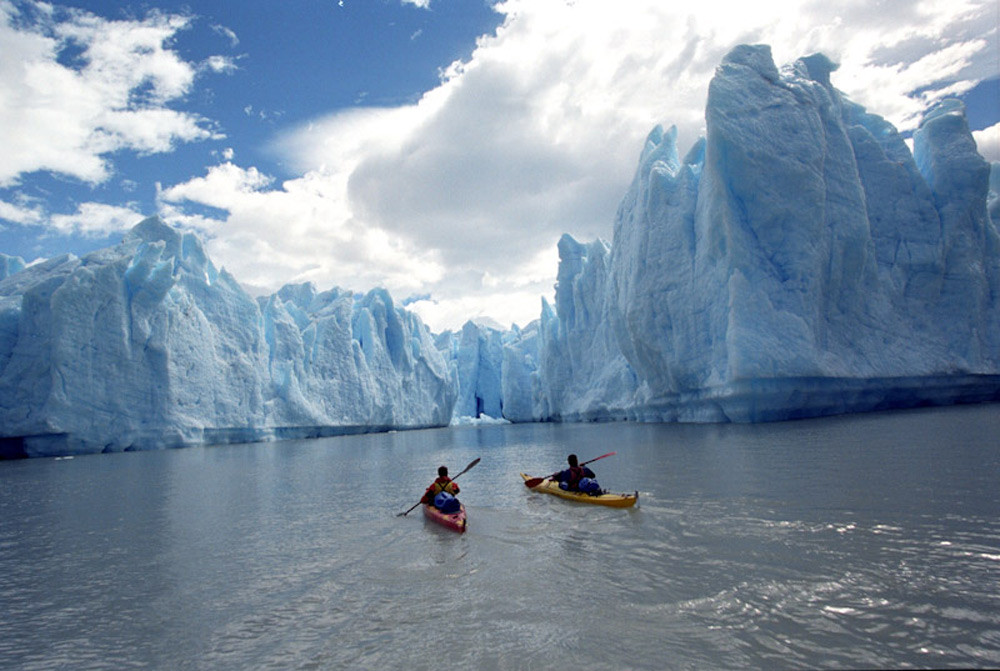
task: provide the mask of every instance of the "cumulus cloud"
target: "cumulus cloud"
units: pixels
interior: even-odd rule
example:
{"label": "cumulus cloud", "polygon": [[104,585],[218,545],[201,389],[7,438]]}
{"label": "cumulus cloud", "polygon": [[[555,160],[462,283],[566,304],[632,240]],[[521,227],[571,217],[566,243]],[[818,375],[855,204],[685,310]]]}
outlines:
{"label": "cumulus cloud", "polygon": [[69,214],[59,214],[49,217],[49,226],[59,233],[101,237],[128,230],[142,220],[143,215],[133,208],[109,205],[95,202],[81,203],[76,212]]}
{"label": "cumulus cloud", "polygon": [[[203,177],[164,189],[160,202],[168,216],[200,226],[213,237],[209,249],[240,278],[271,290],[284,281],[311,280],[361,289],[379,283],[398,296],[431,294],[411,304],[437,329],[459,326],[466,317],[480,314],[523,324],[538,314],[538,296],[550,294],[556,271],[554,245],[563,231],[583,239],[610,238],[615,210],[630,181],[646,134],[658,122],[678,125],[682,153],[703,132],[706,85],[723,55],[738,43],[769,43],[779,65],[819,50],[840,64],[833,85],[904,131],[914,129],[925,107],[944,96],[965,92],[994,73],[997,42],[995,5],[986,0],[889,0],[876,4],[859,0],[829,3],[782,0],[760,3],[703,0],[681,6],[659,0],[575,0],[507,0],[495,6],[505,20],[495,34],[481,37],[471,58],[442,69],[440,85],[412,105],[389,109],[351,109],[283,133],[276,144],[286,162],[304,176],[275,185],[250,169],[223,163]],[[196,205],[225,209],[224,217],[212,219],[196,212]]]}
{"label": "cumulus cloud", "polygon": [[23,225],[34,225],[42,223],[44,217],[44,213],[41,207],[34,205],[34,206],[22,203],[12,203],[0,200],[0,219]]}
{"label": "cumulus cloud", "polygon": [[[315,172],[276,186],[273,179],[252,168],[242,168],[229,162],[210,168],[205,176],[162,189],[158,195],[161,216],[168,221],[200,230],[206,238],[209,252],[250,288],[265,292],[273,291],[284,283],[311,281],[324,288],[334,284],[353,289],[387,286],[396,296],[404,296],[440,279],[443,269],[433,253],[410,247],[376,227],[360,226],[351,219],[344,197],[344,187],[328,176]],[[225,221],[191,212],[192,204],[226,210]]]}
{"label": "cumulus cloud", "polygon": [[973,136],[977,144],[979,152],[987,161],[995,162],[1000,161],[1000,122],[990,127],[979,131],[973,131]]}
{"label": "cumulus cloud", "polygon": [[189,17],[152,13],[143,19],[109,21],[79,10],[60,10],[42,3],[14,5],[0,1],[0,122],[5,150],[0,154],[0,186],[15,185],[22,174],[46,170],[96,184],[105,181],[112,173],[109,156],[120,149],[149,153],[169,151],[178,143],[219,137],[208,121],[194,114],[172,110],[168,105],[190,92],[197,70],[168,47],[172,37],[189,26]]}

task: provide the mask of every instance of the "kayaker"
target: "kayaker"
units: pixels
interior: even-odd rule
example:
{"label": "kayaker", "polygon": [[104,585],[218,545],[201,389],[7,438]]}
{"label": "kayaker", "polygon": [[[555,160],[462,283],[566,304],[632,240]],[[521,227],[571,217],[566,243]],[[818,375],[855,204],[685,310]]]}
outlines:
{"label": "kayaker", "polygon": [[600,488],[596,481],[596,476],[590,468],[578,465],[578,457],[574,454],[570,454],[567,459],[569,468],[553,475],[551,478],[559,482],[560,488],[570,491],[584,491],[588,492],[595,491],[599,493]]}
{"label": "kayaker", "polygon": [[458,484],[451,480],[448,475],[448,471],[447,467],[442,465],[438,469],[438,476],[427,489],[420,502],[429,505],[435,505],[435,500],[439,494],[444,493],[454,497],[461,491]]}

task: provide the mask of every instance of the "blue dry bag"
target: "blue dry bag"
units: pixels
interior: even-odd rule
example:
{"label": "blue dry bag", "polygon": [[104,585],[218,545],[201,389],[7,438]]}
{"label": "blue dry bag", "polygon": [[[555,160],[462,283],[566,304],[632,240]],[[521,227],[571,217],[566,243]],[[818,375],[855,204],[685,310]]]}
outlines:
{"label": "blue dry bag", "polygon": [[439,509],[442,513],[448,514],[458,512],[460,508],[460,503],[453,495],[447,492],[439,492],[434,499],[434,506]]}
{"label": "blue dry bag", "polygon": [[585,477],[580,479],[578,486],[579,491],[590,494],[595,494],[600,493],[600,487],[598,483],[595,479]]}

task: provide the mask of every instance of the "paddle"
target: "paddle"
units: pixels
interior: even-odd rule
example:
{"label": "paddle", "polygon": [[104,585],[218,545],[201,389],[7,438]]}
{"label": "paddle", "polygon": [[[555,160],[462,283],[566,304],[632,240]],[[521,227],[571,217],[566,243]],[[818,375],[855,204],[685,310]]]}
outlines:
{"label": "paddle", "polygon": [[[549,476],[536,478],[531,478],[524,481],[525,486],[532,488],[536,487],[546,480],[554,476],[555,474]],[[611,452],[600,456],[578,464],[581,467],[585,465],[604,458],[615,455],[617,452]]]}
{"label": "paddle", "polygon": [[[469,463],[463,470],[450,479],[453,481],[463,474],[471,469],[478,464],[481,458],[477,458]],[[409,512],[413,511],[416,507],[420,505],[420,500],[416,504],[406,511],[401,513],[397,513],[396,517],[397,516],[406,516]]]}

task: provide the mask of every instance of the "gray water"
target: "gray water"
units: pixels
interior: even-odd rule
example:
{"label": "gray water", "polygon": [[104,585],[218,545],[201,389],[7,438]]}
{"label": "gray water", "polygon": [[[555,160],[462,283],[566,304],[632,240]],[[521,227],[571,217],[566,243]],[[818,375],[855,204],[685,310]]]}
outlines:
{"label": "gray water", "polygon": [[[286,442],[0,463],[0,669],[557,669],[1000,667],[1000,406],[975,406],[749,426],[603,424],[490,426]],[[640,493],[640,507],[624,511],[572,503],[526,490],[517,473],[542,475],[559,468],[570,451],[586,459],[612,450],[618,454],[592,464],[603,487]],[[407,517],[395,516],[416,502],[442,462],[455,473],[478,456],[483,461],[458,479],[469,514],[469,531],[462,536],[424,521],[419,509]]]}

